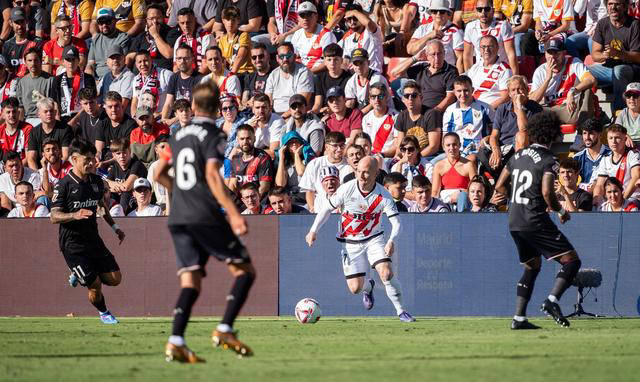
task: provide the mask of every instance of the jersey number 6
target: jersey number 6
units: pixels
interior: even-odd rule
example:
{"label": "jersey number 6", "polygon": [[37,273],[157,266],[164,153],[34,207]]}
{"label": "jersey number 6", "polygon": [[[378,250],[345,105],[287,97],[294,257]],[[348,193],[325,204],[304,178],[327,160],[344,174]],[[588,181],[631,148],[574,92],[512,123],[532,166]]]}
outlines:
{"label": "jersey number 6", "polygon": [[176,184],[181,190],[188,190],[192,188],[196,185],[196,172],[193,163],[195,160],[195,152],[190,148],[183,148],[179,153],[177,157],[175,170]]}

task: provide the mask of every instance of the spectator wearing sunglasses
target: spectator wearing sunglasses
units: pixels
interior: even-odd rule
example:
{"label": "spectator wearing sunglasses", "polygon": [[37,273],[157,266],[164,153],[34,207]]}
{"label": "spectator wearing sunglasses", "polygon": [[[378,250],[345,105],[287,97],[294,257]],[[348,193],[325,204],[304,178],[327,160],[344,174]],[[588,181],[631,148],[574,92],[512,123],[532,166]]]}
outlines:
{"label": "spectator wearing sunglasses", "polygon": [[[145,1],[141,0],[96,0],[94,8],[99,10],[102,7],[108,7],[114,10],[114,15],[117,29],[131,37],[135,36],[144,30],[145,24],[145,16],[146,12]],[[99,11],[92,15],[94,22],[98,23],[99,15]]]}
{"label": "spectator wearing sunglasses", "polygon": [[43,71],[55,76],[64,71],[63,62],[63,52],[67,46],[75,46],[79,53],[79,65],[83,72],[87,62],[88,49],[84,40],[76,37],[72,34],[73,30],[70,17],[63,15],[55,19],[54,28],[55,32],[50,40],[45,43],[43,47]]}
{"label": "spectator wearing sunglasses", "polygon": [[[442,113],[438,113],[430,110],[422,104],[422,94],[420,86],[415,80],[409,80],[405,82],[401,91],[402,95],[402,101],[407,108],[399,113],[394,125],[397,134],[396,139],[399,143],[406,136],[412,136],[416,138],[418,142],[417,148],[421,157],[428,158],[434,157],[440,150],[442,119]],[[408,180],[409,185],[412,180]]]}
{"label": "spectator wearing sunglasses", "polygon": [[[369,56],[367,51],[362,48],[356,48],[351,54],[351,60],[354,69],[354,73],[348,81],[345,87],[345,95],[347,99],[347,106],[350,108],[359,108],[362,113],[366,115],[374,106],[368,101],[372,84],[381,83],[385,86],[389,86],[386,78],[371,68],[369,64]],[[389,96],[387,100],[389,108],[393,108],[393,99]]]}
{"label": "spectator wearing sunglasses", "polygon": [[634,82],[627,85],[624,95],[627,107],[622,110],[616,119],[616,123],[626,128],[628,133],[627,146],[633,146],[636,150],[640,149],[640,82]]}
{"label": "spectator wearing sunglasses", "polygon": [[270,63],[270,56],[267,47],[262,43],[257,43],[252,45],[250,52],[251,61],[255,69],[253,73],[248,74],[244,76],[244,80],[242,98],[242,107],[251,109],[254,95],[261,93],[264,94],[267,80],[273,69]]}
{"label": "spectator wearing sunglasses", "polygon": [[353,52],[357,48],[364,48],[368,53],[371,70],[372,69],[378,72],[383,72],[383,36],[381,30],[376,23],[365,13],[360,5],[355,3],[350,3],[346,8],[345,18],[344,19],[346,24],[349,29],[342,38],[339,43],[345,52],[345,59],[350,61],[349,52]]}
{"label": "spectator wearing sunglasses", "polygon": [[517,58],[514,45],[514,36],[513,31],[509,22],[505,20],[498,21],[494,17],[494,11],[491,0],[478,0],[476,4],[476,10],[479,18],[469,23],[465,28],[464,41],[464,53],[463,58],[465,71],[470,69],[473,65],[473,59],[475,55],[476,61],[482,63],[483,59],[480,47],[482,37],[486,35],[494,36],[499,41],[499,52],[498,50],[499,61],[507,62],[514,74],[518,74],[518,67]]}
{"label": "spectator wearing sunglasses", "polygon": [[306,102],[306,98],[299,94],[296,94],[291,97],[289,101],[291,117],[287,122],[284,129],[285,133],[291,131],[297,131],[311,146],[318,157],[321,154],[323,149],[325,136],[324,125],[315,115],[310,112]]}
{"label": "spectator wearing sunglasses", "polygon": [[394,138],[396,134],[394,127],[397,115],[395,111],[389,107],[390,89],[384,84],[379,82],[371,85],[369,92],[369,100],[373,107],[363,118],[362,124],[363,132],[367,133],[372,139],[372,152],[375,154],[380,154],[384,157],[391,158],[395,156],[397,148],[397,143]]}
{"label": "spectator wearing sunglasses", "polygon": [[277,60],[279,67],[273,70],[269,76],[265,88],[265,93],[272,99],[273,111],[279,114],[286,119],[290,118],[291,113],[289,109],[289,100],[295,94],[299,94],[303,95],[309,105],[314,89],[313,76],[311,72],[302,64],[295,62],[295,58],[293,45],[288,42],[284,42],[277,47]]}
{"label": "spectator wearing sunglasses", "polygon": [[414,136],[410,135],[404,137],[400,142],[397,156],[391,160],[387,162],[387,172],[392,173],[401,173],[407,180],[406,192],[410,192],[405,197],[410,200],[415,200],[412,192],[412,181],[415,176],[422,175],[431,180],[433,175],[433,166],[427,158],[424,158],[420,155],[418,139]]}
{"label": "spectator wearing sunglasses", "polygon": [[109,71],[107,64],[107,52],[114,46],[120,46],[124,50],[128,50],[130,43],[130,38],[126,33],[119,31],[116,27],[116,17],[113,8],[99,8],[96,14],[97,29],[97,33],[93,35],[87,63],[86,72],[93,75],[98,80],[107,74]]}

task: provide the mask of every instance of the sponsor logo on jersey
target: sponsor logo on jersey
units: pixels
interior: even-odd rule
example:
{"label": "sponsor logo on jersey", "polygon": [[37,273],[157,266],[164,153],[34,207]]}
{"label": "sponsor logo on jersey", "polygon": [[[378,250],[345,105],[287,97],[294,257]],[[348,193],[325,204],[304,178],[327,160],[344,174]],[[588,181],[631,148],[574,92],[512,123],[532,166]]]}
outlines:
{"label": "sponsor logo on jersey", "polygon": [[76,201],[73,202],[73,208],[75,209],[86,208],[97,207],[98,205],[99,200],[87,200],[82,202]]}

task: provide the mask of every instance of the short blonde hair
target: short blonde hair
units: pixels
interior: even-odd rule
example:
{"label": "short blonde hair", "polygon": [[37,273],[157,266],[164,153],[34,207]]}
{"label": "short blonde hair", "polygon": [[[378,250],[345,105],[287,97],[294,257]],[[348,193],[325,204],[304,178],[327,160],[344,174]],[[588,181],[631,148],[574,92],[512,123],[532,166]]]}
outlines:
{"label": "short blonde hair", "polygon": [[526,77],[525,77],[521,75],[514,75],[508,79],[508,84],[507,82],[508,87],[510,87],[512,83],[517,82],[522,86],[525,88],[525,94],[528,95],[529,93],[529,88],[528,83]]}

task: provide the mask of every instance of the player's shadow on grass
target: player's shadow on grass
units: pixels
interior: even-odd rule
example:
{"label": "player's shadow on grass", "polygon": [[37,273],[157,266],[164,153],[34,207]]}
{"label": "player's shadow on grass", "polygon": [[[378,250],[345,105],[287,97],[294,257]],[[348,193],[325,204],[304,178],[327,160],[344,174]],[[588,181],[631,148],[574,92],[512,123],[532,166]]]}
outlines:
{"label": "player's shadow on grass", "polygon": [[93,358],[116,357],[157,356],[158,352],[138,352],[136,353],[119,353],[117,354],[99,353],[94,354],[90,353],[64,354],[29,354],[9,355],[5,355],[5,357],[10,358],[39,358],[43,359],[50,358]]}

